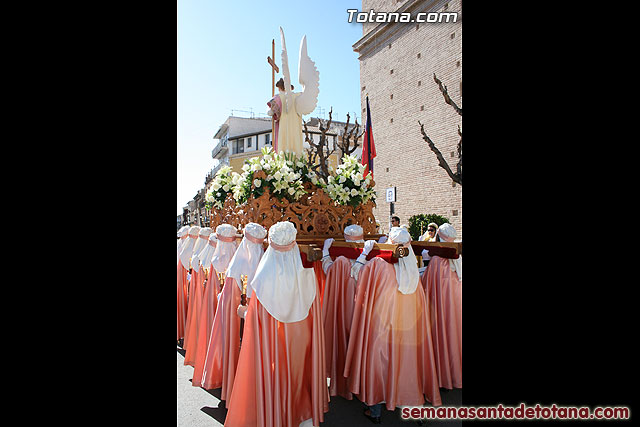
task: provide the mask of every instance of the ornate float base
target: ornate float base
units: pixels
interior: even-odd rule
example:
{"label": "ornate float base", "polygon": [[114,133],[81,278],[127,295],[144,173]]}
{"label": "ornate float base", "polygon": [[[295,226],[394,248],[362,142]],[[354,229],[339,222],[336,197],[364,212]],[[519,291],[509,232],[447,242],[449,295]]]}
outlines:
{"label": "ornate float base", "polygon": [[[279,200],[266,190],[261,196],[256,198],[250,196],[246,203],[237,206],[231,195],[228,196],[222,210],[214,209],[209,220],[212,228],[224,223],[240,228],[250,222],[258,223],[268,229],[272,225],[281,221],[289,221],[297,227],[297,237],[308,237],[332,235],[342,235],[345,227],[354,224],[360,225],[363,229],[364,235],[376,235],[379,231],[372,211],[375,206],[375,202],[371,201],[356,207],[340,205],[335,202],[319,187],[309,182],[304,184],[305,189],[308,193],[304,195],[296,202],[290,202],[285,199]],[[370,186],[375,184],[372,180]]]}

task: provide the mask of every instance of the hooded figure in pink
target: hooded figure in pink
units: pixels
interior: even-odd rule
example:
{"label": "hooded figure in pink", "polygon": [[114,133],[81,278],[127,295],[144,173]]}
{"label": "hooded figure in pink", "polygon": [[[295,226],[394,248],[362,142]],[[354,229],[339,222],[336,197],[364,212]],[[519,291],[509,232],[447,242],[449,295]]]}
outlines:
{"label": "hooded figure in pink", "polygon": [[269,229],[269,246],[262,257],[251,285],[254,291],[246,312],[244,334],[233,389],[227,405],[228,411],[225,424],[232,426],[260,426],[297,427],[301,424],[319,426],[328,410],[329,399],[326,380],[324,338],[321,321],[321,310],[318,286],[314,268],[304,268],[296,241],[296,228],[291,222],[278,222]]}
{"label": "hooded figure in pink", "polygon": [[[339,395],[349,400],[353,398],[352,394],[348,389],[347,381],[343,374],[355,300],[357,274],[353,275],[356,271],[353,267],[357,264],[357,268],[368,263],[365,259],[369,252],[371,244],[363,250],[363,252],[357,260],[350,259],[340,255],[333,261],[328,252],[334,239],[330,238],[325,241],[323,251],[322,266],[326,276],[322,308],[322,316],[325,339],[325,348],[327,375],[330,380],[329,396]],[[345,241],[364,243],[362,226],[356,225],[349,225],[344,230]]]}
{"label": "hooded figure in pink", "polygon": [[[462,255],[455,259],[448,259],[437,256],[432,257],[427,268],[422,275],[421,282],[426,294],[429,304],[432,329],[432,337],[438,373],[439,386],[447,389],[462,388]],[[456,232],[453,226],[445,222],[437,231],[437,236],[444,242],[453,242],[456,237]]]}
{"label": "hooded figure in pink", "polygon": [[[371,418],[379,420],[382,402],[390,412],[399,406],[421,406],[427,400],[434,406],[441,405],[434,354],[430,333],[428,308],[423,288],[421,287],[416,258],[408,255],[393,265],[380,258],[375,258],[359,270],[355,304],[344,371],[344,376],[348,378],[349,390],[371,409]],[[388,235],[391,244],[401,244],[410,248],[411,239],[407,230],[401,227],[393,227]]]}
{"label": "hooded figure in pink", "polygon": [[177,326],[178,340],[186,337],[186,327],[189,297],[189,287],[190,275],[189,271],[191,267],[190,263],[193,250],[195,243],[198,238],[200,227],[196,226],[192,226],[188,230],[186,237],[180,248],[179,259],[177,270],[177,285],[178,315],[178,324]]}
{"label": "hooded figure in pink", "polygon": [[248,276],[246,295],[250,300],[253,291],[250,285],[264,251],[263,242],[268,232],[260,224],[250,223],[244,227],[244,237],[226,269],[226,280],[219,301],[208,342],[206,355],[200,368],[197,364],[192,381],[192,385],[210,389],[222,388],[220,399],[226,401],[231,396],[240,349],[240,317],[236,314],[241,301],[242,287],[241,275]]}

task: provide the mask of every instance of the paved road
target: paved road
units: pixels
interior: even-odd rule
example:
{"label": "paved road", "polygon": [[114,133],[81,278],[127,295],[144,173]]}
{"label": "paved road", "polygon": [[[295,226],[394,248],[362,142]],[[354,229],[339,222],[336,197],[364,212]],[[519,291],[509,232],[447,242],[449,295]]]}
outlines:
{"label": "paved road", "polygon": [[[209,427],[222,426],[226,416],[226,410],[220,399],[220,389],[208,390],[190,385],[194,369],[190,366],[184,366],[184,350],[177,346],[177,392],[178,396],[177,409],[177,426],[182,427]],[[372,423],[362,415],[363,404],[356,399],[350,401],[338,396],[333,396],[329,404],[329,412],[324,414],[324,421],[320,427],[340,426],[347,425],[351,427],[373,427]],[[381,420],[383,426],[399,426],[406,427],[418,424],[414,422],[401,421],[400,411],[397,407],[393,412],[383,409]],[[456,389],[449,391],[441,389],[441,395],[444,406],[461,406],[462,390]],[[430,421],[423,424],[423,426],[462,426],[459,421]]]}

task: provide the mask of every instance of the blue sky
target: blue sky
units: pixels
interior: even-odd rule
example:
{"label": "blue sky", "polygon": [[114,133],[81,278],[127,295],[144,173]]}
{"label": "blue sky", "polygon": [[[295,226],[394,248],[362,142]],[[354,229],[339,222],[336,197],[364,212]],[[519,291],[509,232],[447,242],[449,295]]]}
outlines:
{"label": "blue sky", "polygon": [[[203,187],[205,177],[214,165],[211,152],[215,142],[213,135],[233,110],[251,110],[255,113],[266,113],[266,103],[271,96],[271,70],[265,58],[271,55],[271,40],[276,39],[276,65],[281,66],[280,54],[281,50],[279,27],[283,28],[286,38],[291,78],[297,92],[300,88],[297,74],[299,45],[303,35],[307,36],[308,53],[320,72],[320,91],[316,111],[305,117],[322,116],[320,108],[324,109],[324,116],[328,119],[328,110],[333,107],[333,120],[345,121],[347,112],[361,123],[359,64],[357,53],[351,47],[362,35],[362,24],[348,22],[347,8],[361,10],[361,0],[304,1],[276,1],[262,2],[248,1],[178,0],[177,45],[177,125],[177,214],[182,214],[182,208]],[[247,117],[246,113],[234,113]],[[282,75],[277,72],[276,80]]]}

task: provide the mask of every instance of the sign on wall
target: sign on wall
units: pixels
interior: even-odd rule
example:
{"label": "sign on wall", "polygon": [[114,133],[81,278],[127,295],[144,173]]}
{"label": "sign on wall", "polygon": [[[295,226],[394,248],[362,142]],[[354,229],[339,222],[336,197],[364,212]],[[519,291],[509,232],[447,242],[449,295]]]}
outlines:
{"label": "sign on wall", "polygon": [[396,187],[391,187],[386,189],[386,202],[396,202]]}

